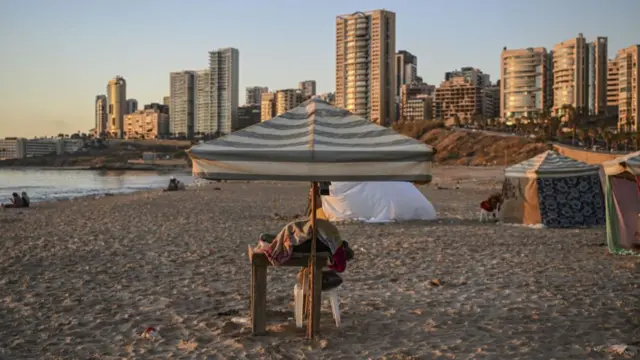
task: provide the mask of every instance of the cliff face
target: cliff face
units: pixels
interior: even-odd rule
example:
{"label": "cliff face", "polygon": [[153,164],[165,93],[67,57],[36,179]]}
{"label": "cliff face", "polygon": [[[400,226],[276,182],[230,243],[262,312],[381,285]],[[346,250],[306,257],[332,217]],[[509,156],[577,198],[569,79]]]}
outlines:
{"label": "cliff face", "polygon": [[419,140],[434,147],[436,151],[434,161],[439,164],[454,165],[482,166],[495,165],[511,165],[528,159],[550,149],[546,144],[536,143],[524,138],[516,136],[503,136],[488,134],[483,132],[457,131],[439,128],[432,130],[421,136]]}

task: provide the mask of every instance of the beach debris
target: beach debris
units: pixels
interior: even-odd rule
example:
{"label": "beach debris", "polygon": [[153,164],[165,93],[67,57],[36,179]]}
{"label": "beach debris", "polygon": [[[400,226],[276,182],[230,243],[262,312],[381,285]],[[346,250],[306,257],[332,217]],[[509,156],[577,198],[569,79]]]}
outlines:
{"label": "beach debris", "polygon": [[602,352],[614,354],[626,357],[634,357],[640,353],[640,348],[624,344],[616,344],[612,345],[603,345],[594,347],[593,350],[597,352]]}
{"label": "beach debris", "polygon": [[232,319],[231,317],[231,322],[242,325],[248,325],[249,323],[249,318],[245,317],[233,317]]}
{"label": "beach debris", "polygon": [[160,338],[160,335],[157,328],[153,327],[147,327],[141,335],[142,338],[153,340]]}
{"label": "beach debris", "polygon": [[429,284],[434,287],[437,287],[442,286],[443,282],[442,282],[438,279],[433,279],[429,281]]}
{"label": "beach debris", "polygon": [[217,316],[231,316],[239,314],[239,310],[235,309],[230,309],[232,310],[222,311],[217,313]]}

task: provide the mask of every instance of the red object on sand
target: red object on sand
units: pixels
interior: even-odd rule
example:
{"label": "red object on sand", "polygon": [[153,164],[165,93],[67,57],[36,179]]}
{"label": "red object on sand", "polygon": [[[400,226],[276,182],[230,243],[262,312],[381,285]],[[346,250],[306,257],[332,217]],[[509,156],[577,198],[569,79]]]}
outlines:
{"label": "red object on sand", "polygon": [[492,212],[493,210],[490,206],[488,201],[486,200],[482,202],[481,201],[480,207],[484,210],[488,212]]}

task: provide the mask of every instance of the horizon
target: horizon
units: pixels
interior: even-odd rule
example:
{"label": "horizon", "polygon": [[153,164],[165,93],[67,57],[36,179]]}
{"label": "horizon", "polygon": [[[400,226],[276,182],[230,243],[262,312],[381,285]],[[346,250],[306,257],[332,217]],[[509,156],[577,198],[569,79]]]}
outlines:
{"label": "horizon", "polygon": [[[582,34],[590,41],[599,36],[608,37],[608,57],[613,58],[619,49],[640,43],[639,29],[634,14],[640,13],[640,1],[626,0],[606,3],[596,0],[539,1],[533,6],[528,2],[509,3],[498,0],[489,0],[481,3],[468,0],[440,2],[361,0],[335,4],[297,3],[283,0],[267,3],[248,1],[241,6],[230,3],[210,3],[139,0],[135,3],[115,0],[107,4],[82,2],[78,0],[34,0],[27,2],[0,2],[0,44],[8,55],[2,61],[0,114],[0,138],[9,137],[55,136],[59,133],[85,132],[94,127],[94,96],[106,93],[107,82],[118,74],[127,80],[127,98],[137,99],[140,107],[153,102],[162,103],[162,98],[169,95],[169,73],[184,70],[200,70],[208,67],[208,51],[228,47],[238,48],[240,61],[239,99],[243,105],[245,87],[262,86],[272,90],[294,88],[303,80],[316,80],[318,94],[335,91],[335,16],[383,8],[396,13],[396,51],[407,50],[418,57],[418,73],[428,84],[438,86],[448,71],[470,66],[489,74],[494,84],[499,78],[501,48],[545,47],[549,51],[556,44]],[[125,9],[113,20],[113,8]]]}

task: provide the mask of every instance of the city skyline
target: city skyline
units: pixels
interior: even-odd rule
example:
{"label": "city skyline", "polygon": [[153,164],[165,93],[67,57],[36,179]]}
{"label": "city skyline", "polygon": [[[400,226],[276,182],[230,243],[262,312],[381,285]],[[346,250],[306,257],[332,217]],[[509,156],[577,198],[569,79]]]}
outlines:
{"label": "city skyline", "polygon": [[[606,4],[598,1],[540,2],[532,8],[523,3],[514,4],[496,0],[483,2],[460,1],[443,4],[430,2],[353,1],[347,4],[327,4],[317,10],[315,4],[296,5],[295,13],[275,11],[272,5],[249,1],[240,12],[233,4],[197,4],[194,17],[204,16],[209,10],[224,15],[216,24],[188,19],[151,33],[144,17],[129,18],[152,10],[169,22],[172,12],[180,11],[176,3],[142,1],[127,5],[128,12],[114,23],[99,5],[73,1],[34,1],[27,3],[14,2],[0,4],[0,13],[8,16],[0,24],[1,34],[0,43],[10,54],[2,63],[0,137],[13,136],[55,135],[60,132],[85,132],[94,126],[95,96],[103,93],[106,82],[118,74],[127,79],[127,97],[136,98],[140,104],[159,102],[169,94],[169,72],[207,68],[208,51],[233,46],[241,51],[239,92],[240,104],[244,103],[244,88],[251,86],[264,86],[274,89],[295,88],[299,80],[312,79],[317,80],[317,93],[335,91],[335,16],[354,12],[386,9],[396,14],[396,51],[406,50],[418,57],[418,73],[428,84],[437,85],[444,79],[444,73],[465,66],[480,68],[495,81],[499,78],[501,48],[545,47],[549,51],[556,44],[583,33],[588,40],[602,35],[609,39],[609,59],[619,50],[640,42],[633,15],[640,11],[640,3],[630,0]],[[291,27],[309,26],[314,25],[312,30],[288,36],[289,43],[257,39],[254,34],[265,27],[276,33]],[[481,12],[488,14],[480,32],[471,29],[469,22]],[[435,12],[457,15],[450,31],[437,30],[451,24],[451,17],[431,15]],[[153,44],[152,37],[166,41],[162,51],[147,44]],[[528,17],[533,24],[546,24],[538,28],[521,26]],[[569,12],[574,12],[577,5],[582,16],[565,16]],[[235,31],[216,31],[216,26],[239,29]],[[131,37],[130,43],[113,40],[125,36]],[[48,53],[47,61],[41,62],[41,52]],[[253,7],[255,14],[246,14],[246,7]],[[516,13],[526,13],[525,18],[510,16]],[[109,6],[117,6],[124,1],[113,1]],[[117,33],[109,38],[103,35],[111,31]],[[95,42],[95,38],[106,38],[103,43]],[[299,12],[307,13],[305,17],[295,16]],[[38,12],[29,10],[38,7]]]}

